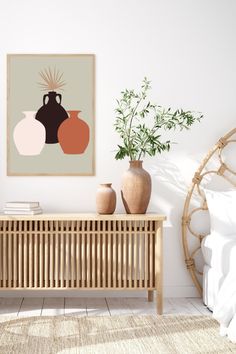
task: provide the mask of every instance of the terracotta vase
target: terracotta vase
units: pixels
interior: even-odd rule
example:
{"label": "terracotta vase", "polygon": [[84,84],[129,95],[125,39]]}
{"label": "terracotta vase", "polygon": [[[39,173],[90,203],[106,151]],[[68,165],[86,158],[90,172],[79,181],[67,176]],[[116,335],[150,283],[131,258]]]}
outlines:
{"label": "terracotta vase", "polygon": [[77,110],[72,111],[68,111],[70,117],[64,121],[60,126],[58,130],[58,139],[62,149],[65,154],[83,154],[86,149],[88,145],[90,136],[89,127],[87,123],[78,116],[81,111]]}
{"label": "terracotta vase", "polygon": [[97,190],[96,196],[96,200],[97,212],[100,214],[113,214],[115,210],[116,206],[116,194],[112,187],[111,188],[112,183],[107,183],[105,184],[100,184],[100,185]]}
{"label": "terracotta vase", "polygon": [[[43,105],[37,112],[36,116],[36,120],[40,121],[45,127],[46,131],[46,144],[51,144],[58,143],[58,139],[57,135],[58,129],[60,125],[64,120],[68,118],[68,114],[61,104],[62,96],[54,91],[51,91],[43,96]],[[56,100],[59,99],[59,102]]]}
{"label": "terracotta vase", "polygon": [[15,126],[13,133],[13,138],[17,149],[20,155],[29,156],[39,155],[41,152],[45,144],[46,136],[45,127],[40,122],[35,119],[35,113],[37,112],[31,111],[26,111],[22,113],[26,116]]}
{"label": "terracotta vase", "polygon": [[145,214],[150,200],[151,192],[151,178],[148,172],[142,168],[142,161],[137,161],[130,161],[130,166],[128,170],[124,174],[122,178],[121,194],[123,203],[127,214]]}

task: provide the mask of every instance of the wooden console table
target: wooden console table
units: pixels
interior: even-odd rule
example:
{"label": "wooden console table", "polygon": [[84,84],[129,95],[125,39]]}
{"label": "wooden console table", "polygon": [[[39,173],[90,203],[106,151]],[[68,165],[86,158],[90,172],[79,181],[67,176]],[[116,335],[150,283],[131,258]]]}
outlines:
{"label": "wooden console table", "polygon": [[153,290],[157,291],[157,312],[162,315],[162,300],[163,296],[162,285],[162,271],[163,267],[162,252],[162,244],[163,222],[167,217],[155,214],[135,215],[118,214],[110,215],[83,214],[44,214],[32,216],[12,216],[0,215],[0,290],[19,289],[91,289],[96,290],[101,289],[130,290],[147,289],[149,302],[153,300]]}

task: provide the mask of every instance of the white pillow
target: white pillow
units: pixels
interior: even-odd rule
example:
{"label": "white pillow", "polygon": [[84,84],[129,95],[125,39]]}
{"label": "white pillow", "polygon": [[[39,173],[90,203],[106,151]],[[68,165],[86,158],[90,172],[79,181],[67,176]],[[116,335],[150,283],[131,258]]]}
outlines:
{"label": "white pillow", "polygon": [[211,227],[211,232],[216,232],[223,235],[236,234],[236,191],[215,191],[207,189],[204,189],[205,194],[208,207],[210,215]]}

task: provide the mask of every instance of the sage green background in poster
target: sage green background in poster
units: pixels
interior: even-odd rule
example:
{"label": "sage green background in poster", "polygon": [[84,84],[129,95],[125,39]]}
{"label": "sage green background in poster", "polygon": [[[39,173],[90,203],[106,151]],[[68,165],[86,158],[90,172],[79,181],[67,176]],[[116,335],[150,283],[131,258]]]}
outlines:
{"label": "sage green background in poster", "polygon": [[[75,175],[94,175],[94,65],[94,55],[9,55],[8,58],[8,175],[41,175],[39,174],[64,175],[68,174]],[[81,110],[80,117],[89,125],[90,131],[90,142],[84,154],[78,155],[72,155],[64,154],[59,144],[45,144],[41,154],[36,156],[23,156],[19,154],[15,146],[13,138],[13,132],[17,123],[24,118],[23,111],[37,111],[43,104],[43,96],[48,91],[42,91],[37,82],[42,82],[39,72],[49,67],[60,71],[63,75],[63,79],[66,83],[62,90],[55,91],[62,94],[62,106],[67,110]]]}

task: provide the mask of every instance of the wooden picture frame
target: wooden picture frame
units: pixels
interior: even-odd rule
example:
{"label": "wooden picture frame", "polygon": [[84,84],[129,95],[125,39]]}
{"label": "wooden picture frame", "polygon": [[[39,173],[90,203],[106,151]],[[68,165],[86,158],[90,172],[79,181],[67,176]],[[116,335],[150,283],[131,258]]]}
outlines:
{"label": "wooden picture frame", "polygon": [[95,54],[7,54],[7,176],[95,176]]}

